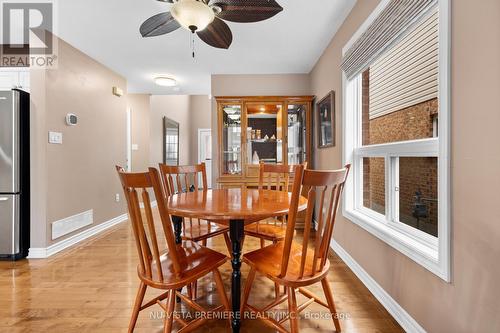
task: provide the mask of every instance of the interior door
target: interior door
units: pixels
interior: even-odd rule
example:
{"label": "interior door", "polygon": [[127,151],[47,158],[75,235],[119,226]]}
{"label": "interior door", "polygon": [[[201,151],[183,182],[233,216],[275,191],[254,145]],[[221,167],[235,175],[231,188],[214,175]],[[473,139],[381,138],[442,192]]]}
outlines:
{"label": "interior door", "polygon": [[[207,184],[208,188],[212,188],[212,140],[211,129],[199,129],[198,140],[198,163],[205,163],[206,167],[207,177]],[[200,183],[201,185],[201,178]]]}

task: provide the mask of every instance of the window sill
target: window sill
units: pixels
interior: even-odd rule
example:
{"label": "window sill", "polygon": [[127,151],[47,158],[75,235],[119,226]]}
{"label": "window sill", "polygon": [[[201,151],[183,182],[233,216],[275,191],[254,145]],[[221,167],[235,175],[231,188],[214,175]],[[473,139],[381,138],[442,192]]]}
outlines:
{"label": "window sill", "polygon": [[438,250],[435,247],[420,241],[387,224],[378,221],[358,211],[349,209],[343,209],[343,216],[405,255],[431,272],[435,274],[446,281],[450,281],[447,273],[440,263]]}

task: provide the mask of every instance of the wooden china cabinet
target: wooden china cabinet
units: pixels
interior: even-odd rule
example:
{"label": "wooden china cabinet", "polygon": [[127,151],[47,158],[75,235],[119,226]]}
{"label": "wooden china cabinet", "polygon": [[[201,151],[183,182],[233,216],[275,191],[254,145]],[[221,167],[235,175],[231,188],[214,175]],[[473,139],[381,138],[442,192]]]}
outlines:
{"label": "wooden china cabinet", "polygon": [[244,187],[258,187],[258,178],[259,162],[282,164],[295,164],[307,162],[310,168],[312,164],[312,142],[313,96],[269,96],[247,97],[216,97],[218,114],[218,143],[217,156],[219,164],[219,172],[217,181],[220,188]]}

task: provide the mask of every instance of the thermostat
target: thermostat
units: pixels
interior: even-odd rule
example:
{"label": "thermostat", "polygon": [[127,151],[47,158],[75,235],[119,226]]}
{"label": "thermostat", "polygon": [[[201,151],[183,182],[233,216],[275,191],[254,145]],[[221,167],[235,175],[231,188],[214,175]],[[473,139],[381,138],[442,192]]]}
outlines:
{"label": "thermostat", "polygon": [[70,113],[66,115],[66,121],[67,125],[71,126],[75,126],[77,123],[78,119],[76,115]]}

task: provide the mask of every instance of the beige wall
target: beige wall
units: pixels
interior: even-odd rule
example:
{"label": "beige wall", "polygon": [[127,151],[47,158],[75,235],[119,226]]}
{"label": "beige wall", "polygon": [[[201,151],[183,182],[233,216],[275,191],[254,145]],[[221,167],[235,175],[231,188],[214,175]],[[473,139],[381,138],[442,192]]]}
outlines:
{"label": "beige wall", "polygon": [[[117,86],[126,90],[126,80],[61,40],[59,40],[58,66],[57,70],[47,70],[44,88],[45,98],[45,128],[39,135],[41,142],[45,142],[47,183],[46,188],[46,218],[47,226],[46,235],[47,245],[51,245],[51,223],[55,221],[90,209],[94,209],[94,226],[125,213],[123,202],[115,203],[115,194],[122,192],[114,165],[125,165],[126,153],[126,98],[112,95],[112,87]],[[63,144],[59,145],[47,143],[47,131],[63,132]],[[71,112],[78,116],[78,126],[66,126],[65,115]],[[32,84],[33,90],[41,89],[41,86],[36,87]],[[57,239],[58,242],[72,234]],[[43,144],[38,148],[44,151]]]}
{"label": "beige wall", "polygon": [[[132,151],[132,171],[142,171],[162,160],[162,117],[166,116],[180,123],[181,148],[180,164],[189,164],[196,154],[197,135],[197,128],[210,128],[210,106],[208,96],[152,96],[144,94],[131,94],[120,97],[112,96],[112,87],[117,86],[126,91],[125,79],[63,41],[59,40],[58,68],[53,70],[31,70],[31,91],[32,197],[32,232],[31,247],[45,247],[86,229],[81,229],[52,241],[50,223],[90,209],[94,210],[94,226],[125,213],[122,191],[114,166],[126,164],[126,110],[130,107],[132,124],[132,143],[138,145],[138,150]],[[63,145],[56,145],[47,143],[47,131],[63,132]],[[78,115],[78,126],[65,125],[65,115],[70,112]],[[120,194],[121,202],[115,203],[115,194]]]}
{"label": "beige wall", "polygon": [[[452,129],[452,184],[452,283],[448,284],[408,258],[347,220],[340,218],[336,226],[334,237],[365,270],[428,332],[499,332],[500,292],[500,265],[498,265],[500,230],[498,219],[500,212],[498,189],[500,185],[500,151],[496,143],[500,142],[500,114],[496,97],[500,88],[500,38],[490,38],[498,35],[500,28],[500,2],[493,0],[476,1],[454,0],[452,4]],[[320,97],[332,89],[337,92],[337,147],[316,152],[317,167],[323,169],[341,167],[341,74],[340,69],[341,49],[379,1],[358,1],[354,8],[311,73],[312,93]]]}
{"label": "beige wall", "polygon": [[47,144],[46,117],[45,86],[46,70],[41,70],[30,69],[30,80],[31,84],[30,99],[30,157],[31,215],[31,221],[30,246],[34,248],[42,248],[46,246],[47,232],[47,198],[46,194],[47,188],[47,173],[46,154]]}
{"label": "beige wall", "polygon": [[[298,95],[309,95],[311,92],[310,79],[310,75],[306,74],[271,74],[267,75],[212,75],[211,84],[212,97],[223,96],[275,96]],[[218,143],[217,132],[217,108],[215,98],[212,98],[212,102],[211,123],[213,131],[212,140],[212,152],[217,152]],[[214,156],[212,173],[214,181],[214,185],[218,174],[218,159]]]}
{"label": "beige wall", "polygon": [[[137,94],[120,97],[112,96],[112,86],[118,86],[126,91],[126,80],[63,41],[59,40],[59,61],[57,69],[51,70],[31,69],[31,135],[32,219],[31,248],[45,247],[84,230],[84,228],[52,241],[51,232],[51,223],[55,221],[90,209],[94,209],[94,226],[125,213],[121,188],[114,168],[116,164],[125,165],[126,153],[126,110],[129,106],[132,111],[132,142],[139,145],[139,150],[133,152],[133,170],[144,170],[149,164],[149,148],[150,96]],[[63,145],[55,145],[47,143],[47,131],[63,132]],[[66,113],[75,113],[78,117],[78,125],[70,127],[65,124]],[[121,194],[122,202],[115,203],[115,193]]]}
{"label": "beige wall", "polygon": [[293,95],[308,95],[310,92],[310,78],[308,74],[266,74],[264,75],[212,75],[211,84],[211,91],[213,96],[270,96]]}
{"label": "beige wall", "polygon": [[131,111],[131,138],[132,144],[136,144],[138,146],[138,150],[132,150],[132,172],[143,172],[149,167],[150,149],[150,127],[151,101],[151,96],[147,94],[127,94],[127,107],[129,107]]}
{"label": "beige wall", "polygon": [[151,100],[150,129],[150,162],[151,166],[156,166],[163,161],[163,117],[167,117],[179,123],[180,138],[179,139],[179,162],[181,165],[190,163],[190,155],[189,150],[192,144],[189,112],[190,110],[190,99],[188,95],[178,95],[166,96],[152,95]]}
{"label": "beige wall", "polygon": [[[190,133],[191,137],[190,156],[190,164],[194,164],[198,163],[198,129],[211,129],[211,101],[207,95],[191,95],[190,98],[190,123],[191,129]],[[214,131],[213,135],[216,135],[216,132]]]}

